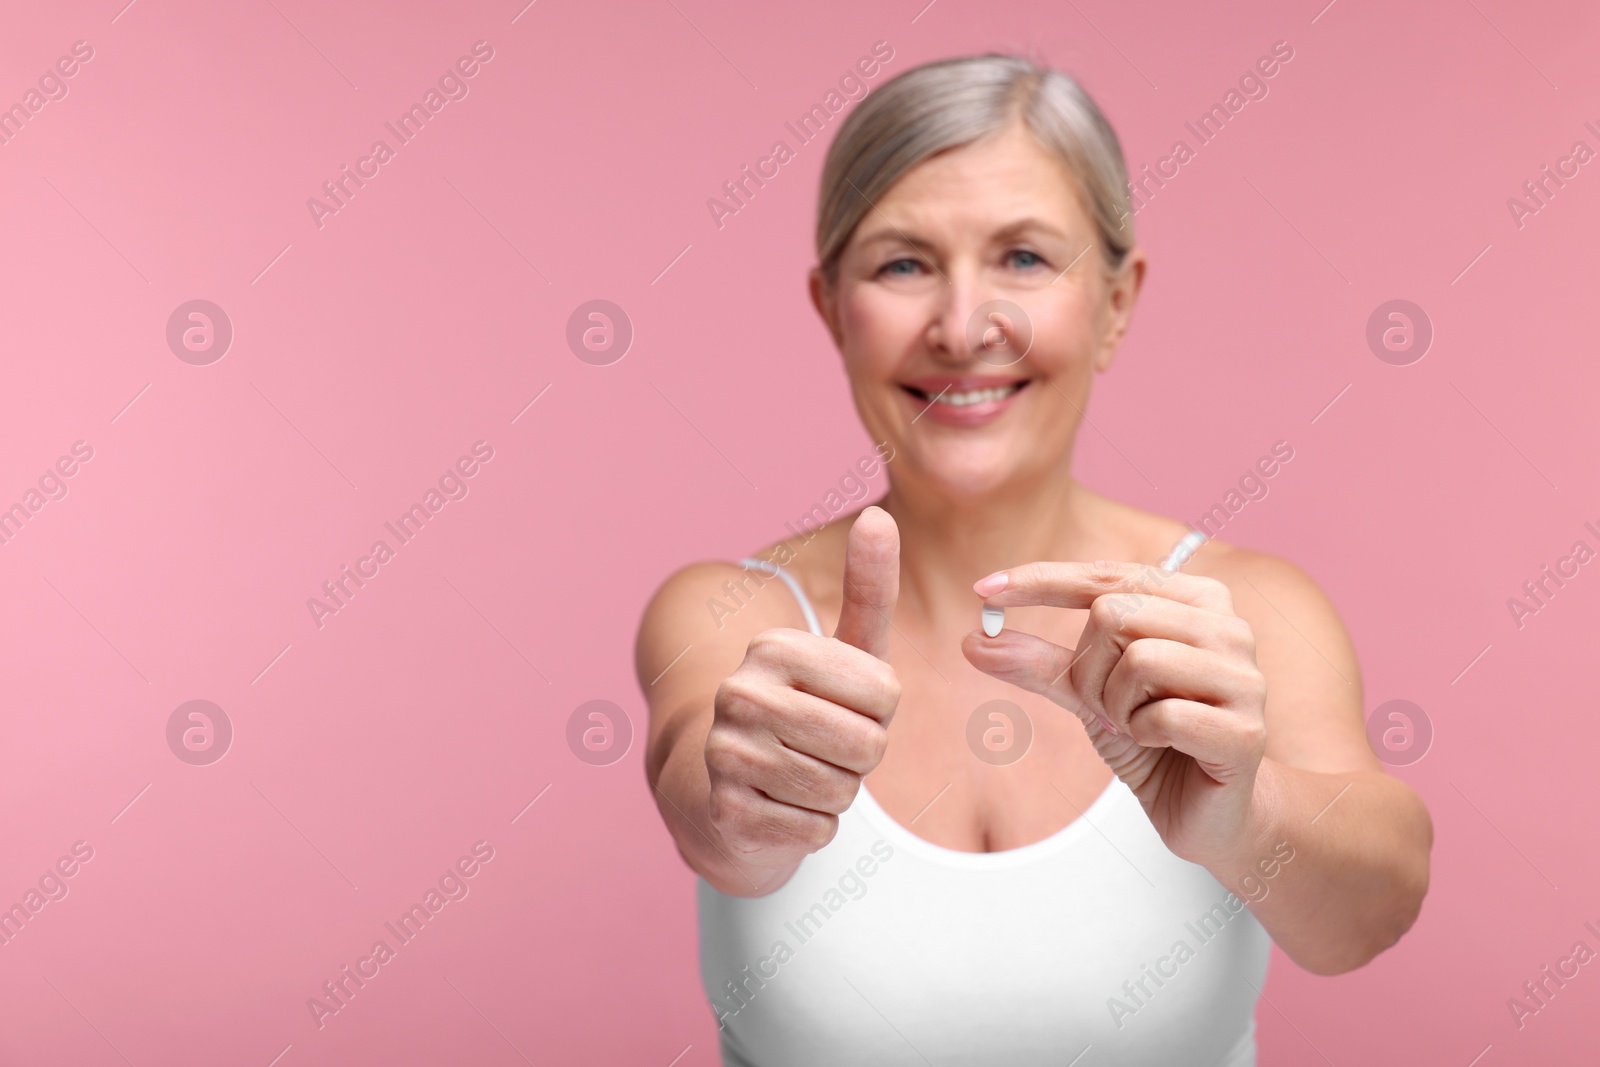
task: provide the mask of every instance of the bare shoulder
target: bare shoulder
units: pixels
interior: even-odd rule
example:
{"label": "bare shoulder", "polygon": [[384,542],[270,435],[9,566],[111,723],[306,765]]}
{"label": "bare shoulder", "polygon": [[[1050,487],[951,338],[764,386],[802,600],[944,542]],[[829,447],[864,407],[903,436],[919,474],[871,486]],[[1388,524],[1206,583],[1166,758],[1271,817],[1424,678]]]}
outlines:
{"label": "bare shoulder", "polygon": [[[1204,542],[1182,569],[1185,574],[1213,579],[1227,587],[1233,612],[1251,626],[1256,664],[1267,682],[1268,756],[1289,765],[1330,773],[1380,768],[1365,735],[1361,672],[1352,641],[1334,604],[1306,569],[1281,556],[1213,539]],[[1122,503],[1101,499],[1102,513],[1140,560],[1159,560],[1193,526]]]}
{"label": "bare shoulder", "polygon": [[[652,709],[658,710],[682,698],[697,699],[708,671],[720,679],[737,667],[752,637],[764,630],[781,627],[807,630],[807,622],[799,601],[773,570],[730,560],[701,560],[684,565],[667,576],[644,607],[635,647],[636,674]],[[849,521],[841,519],[806,535],[774,542],[751,553],[748,557],[783,568],[820,611],[828,606],[821,577],[842,525],[847,537]]]}
{"label": "bare shoulder", "polygon": [[842,574],[850,530],[859,514],[868,504],[862,506],[802,535],[772,543],[753,553],[753,557],[781,567],[798,583],[823,625],[836,617],[842,605]]}
{"label": "bare shoulder", "polygon": [[761,575],[736,561],[700,560],[677,568],[661,583],[644,608],[635,643],[635,672],[649,715],[645,765],[647,780],[654,784],[679,744],[702,745],[713,715],[715,695],[722,682],[739,668],[755,634],[778,627],[804,628],[803,616],[793,597],[765,590],[751,577]]}
{"label": "bare shoulder", "polygon": [[639,627],[635,652],[637,674],[648,695],[658,676],[688,650],[734,644],[742,648],[756,632],[777,626],[805,626],[802,612],[791,596],[789,606],[779,597],[753,595],[772,578],[737,561],[703,560],[686,564],[668,575],[646,604]]}
{"label": "bare shoulder", "polygon": [[1188,524],[1107,496],[1079,483],[1078,489],[1088,503],[1087,521],[1107,541],[1100,558],[1152,563],[1160,562],[1175,544],[1192,529]]}
{"label": "bare shoulder", "polygon": [[1185,571],[1222,581],[1230,591],[1235,613],[1249,623],[1255,638],[1255,660],[1268,684],[1268,755],[1289,764],[1329,772],[1378,767],[1365,735],[1362,677],[1353,643],[1334,604],[1309,573],[1285,557],[1211,540],[1200,548]]}
{"label": "bare shoulder", "polygon": [[1283,623],[1323,633],[1337,633],[1339,644],[1348,645],[1348,635],[1333,603],[1310,574],[1297,564],[1281,556],[1214,539],[1206,541],[1184,568],[1188,573],[1214,578],[1227,585],[1233,598],[1235,611],[1252,622],[1258,617],[1276,616]]}
{"label": "bare shoulder", "polygon": [[[751,566],[741,561],[701,560],[682,566],[666,578],[646,606],[640,625],[638,647],[641,682],[649,682],[645,671],[656,664],[653,652],[671,645],[671,656],[696,639],[711,642],[743,639],[744,644],[755,633],[771,627],[807,628],[805,616],[796,597],[770,567]],[[860,508],[756,549],[746,557],[780,568],[798,584],[821,618],[826,618],[839,599],[838,585],[850,528],[867,503]]]}
{"label": "bare shoulder", "polygon": [[[1343,627],[1331,602],[1307,571],[1285,558],[1213,538],[1206,541],[1183,567],[1185,573],[1217,579],[1228,586],[1238,612],[1247,619],[1276,603],[1293,619],[1303,617],[1317,625],[1336,627],[1342,634]],[[1103,521],[1132,547],[1132,555],[1141,559],[1160,560],[1186,535],[1194,531],[1193,525],[1094,493]]]}

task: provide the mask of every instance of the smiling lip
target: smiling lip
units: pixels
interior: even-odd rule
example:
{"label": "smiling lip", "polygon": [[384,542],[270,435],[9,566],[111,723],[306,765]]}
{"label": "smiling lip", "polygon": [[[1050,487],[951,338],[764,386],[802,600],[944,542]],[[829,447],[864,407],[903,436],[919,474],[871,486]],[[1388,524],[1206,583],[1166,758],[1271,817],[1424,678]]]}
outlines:
{"label": "smiling lip", "polygon": [[[901,383],[902,390],[919,413],[913,418],[926,418],[939,424],[964,427],[984,425],[992,421],[1009,408],[1024,391],[1030,380],[1023,378],[1007,378],[991,376],[928,376]],[[981,391],[1007,389],[1012,391],[1000,396],[959,404],[947,403],[949,399]]]}

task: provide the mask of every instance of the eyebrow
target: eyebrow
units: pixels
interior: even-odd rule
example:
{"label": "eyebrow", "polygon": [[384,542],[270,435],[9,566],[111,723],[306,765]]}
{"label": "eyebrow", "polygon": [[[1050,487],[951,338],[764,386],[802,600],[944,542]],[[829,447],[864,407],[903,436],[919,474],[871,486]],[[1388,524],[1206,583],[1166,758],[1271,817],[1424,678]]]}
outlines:
{"label": "eyebrow", "polygon": [[[1003,241],[1032,229],[1062,240],[1069,240],[1068,236],[1054,225],[1043,220],[1030,216],[1011,222],[994,232],[994,240]],[[915,247],[934,246],[938,242],[912,231],[904,231],[892,226],[871,230],[858,242],[862,246],[887,240],[906,241]]]}

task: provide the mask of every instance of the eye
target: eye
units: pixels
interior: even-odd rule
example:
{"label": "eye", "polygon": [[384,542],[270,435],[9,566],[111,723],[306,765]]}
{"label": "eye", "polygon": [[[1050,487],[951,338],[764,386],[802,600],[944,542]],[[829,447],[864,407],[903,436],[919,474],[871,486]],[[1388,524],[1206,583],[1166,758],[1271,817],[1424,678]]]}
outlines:
{"label": "eye", "polygon": [[1045,264],[1044,259],[1036,253],[1027,249],[1014,249],[1008,254],[1014,264],[1020,268],[1026,270]]}
{"label": "eye", "polygon": [[900,258],[883,265],[877,273],[881,276],[902,277],[912,277],[921,267],[920,261],[910,258]]}

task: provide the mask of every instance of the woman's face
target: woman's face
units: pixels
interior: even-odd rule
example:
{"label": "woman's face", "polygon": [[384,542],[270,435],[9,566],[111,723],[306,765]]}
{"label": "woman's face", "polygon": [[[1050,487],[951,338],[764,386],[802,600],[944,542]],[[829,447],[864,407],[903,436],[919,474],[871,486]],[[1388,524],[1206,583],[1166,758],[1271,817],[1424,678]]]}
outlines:
{"label": "woman's face", "polygon": [[1134,248],[1118,275],[1107,276],[1093,225],[1076,199],[1072,174],[1018,122],[991,138],[934,156],[906,173],[864,216],[841,255],[837,282],[830,287],[817,269],[811,275],[812,296],[842,353],[857,409],[872,439],[891,443],[897,469],[953,495],[980,496],[1014,481],[1019,485],[1056,474],[1068,460],[1093,371],[1107,368],[1127,327],[1145,266],[1143,253]]}

